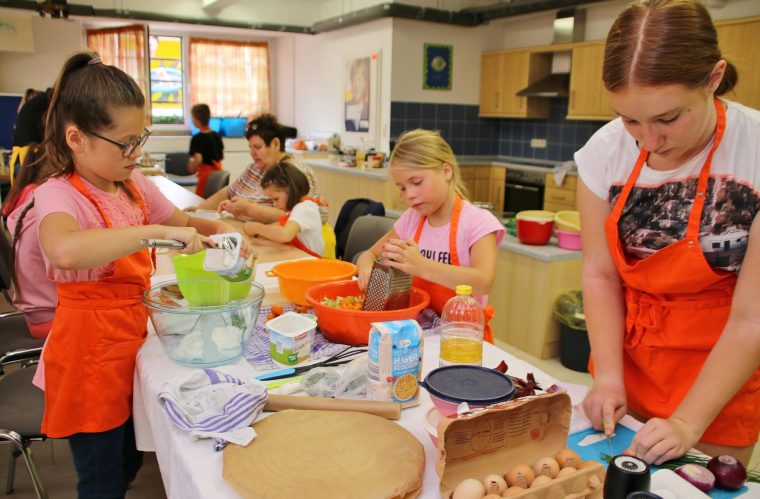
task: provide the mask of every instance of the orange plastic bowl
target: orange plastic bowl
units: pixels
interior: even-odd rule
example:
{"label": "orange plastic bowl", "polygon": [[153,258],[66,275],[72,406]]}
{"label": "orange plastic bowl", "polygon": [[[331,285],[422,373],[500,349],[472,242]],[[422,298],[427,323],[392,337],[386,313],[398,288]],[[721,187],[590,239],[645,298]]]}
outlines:
{"label": "orange plastic bowl", "polygon": [[346,280],[352,277],[356,272],[356,266],[351,263],[338,260],[320,259],[309,259],[284,262],[276,265],[271,270],[266,272],[266,276],[278,278],[280,291],[287,300],[299,305],[308,305],[305,296],[308,289],[314,286],[329,282]]}
{"label": "orange plastic bowl", "polygon": [[324,305],[320,302],[325,297],[333,299],[339,296],[358,296],[362,294],[358,286],[358,280],[335,282],[313,287],[307,291],[306,296],[308,303],[316,312],[318,327],[324,336],[333,342],[352,345],[367,345],[371,323],[407,319],[416,319],[422,309],[428,306],[430,299],[429,294],[421,289],[412,287],[409,308],[386,311],[367,311],[340,309]]}

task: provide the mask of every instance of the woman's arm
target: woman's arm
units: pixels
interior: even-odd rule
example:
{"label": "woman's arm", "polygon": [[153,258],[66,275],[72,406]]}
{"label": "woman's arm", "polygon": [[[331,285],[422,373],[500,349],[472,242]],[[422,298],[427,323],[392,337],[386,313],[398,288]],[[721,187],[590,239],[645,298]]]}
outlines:
{"label": "woman's arm", "polygon": [[739,275],[728,321],[720,337],[710,353],[699,375],[684,399],[668,420],[653,418],[635,435],[629,452],[650,462],[658,463],[681,456],[694,446],[717,415],[760,366],[760,308],[756,302],[760,292],[760,216],[756,216],[750,229],[749,242]]}
{"label": "woman's arm", "polygon": [[301,230],[301,226],[297,223],[289,220],[284,226],[280,226],[279,223],[265,224],[258,222],[246,222],[244,226],[245,233],[251,236],[259,236],[272,241],[280,243],[287,243],[293,240]]}
{"label": "woman's arm", "polygon": [[229,199],[229,195],[228,188],[226,187],[221,189],[211,196],[203,201],[196,207],[186,208],[185,211],[194,211],[195,209],[216,210],[223,201]]}
{"label": "woman's arm", "polygon": [[54,212],[44,217],[39,226],[39,236],[41,248],[54,267],[68,270],[93,268],[116,260],[142,249],[140,240],[144,238],[173,239],[183,242],[186,246],[181,253],[194,253],[203,249],[205,243],[214,244],[210,238],[198,234],[194,227],[172,227],[160,225],[144,225],[131,227],[117,228],[80,229],[76,221],[71,215],[61,212]]}
{"label": "woman's arm", "polygon": [[615,424],[626,413],[626,398],[623,371],[624,302],[621,281],[610,254],[605,236],[605,221],[610,212],[608,201],[597,197],[579,178],[578,195],[581,220],[584,260],[583,269],[583,287],[584,309],[594,365],[594,385],[583,401],[584,410],[595,428],[609,434],[613,433]]}
{"label": "woman's arm", "polygon": [[456,285],[466,283],[471,285],[475,295],[489,295],[492,286],[496,268],[497,253],[496,234],[490,233],[477,240],[470,248],[471,266],[457,266],[431,260],[422,255],[418,246],[413,240],[390,239],[383,247],[381,257],[388,259],[388,265],[403,271],[411,275],[454,289]]}

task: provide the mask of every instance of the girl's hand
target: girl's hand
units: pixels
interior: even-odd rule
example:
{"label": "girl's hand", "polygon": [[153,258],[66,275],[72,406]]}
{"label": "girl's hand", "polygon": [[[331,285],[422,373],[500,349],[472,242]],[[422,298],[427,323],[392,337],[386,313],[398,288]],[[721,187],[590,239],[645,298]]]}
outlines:
{"label": "girl's hand", "polygon": [[373,263],[367,264],[362,262],[361,256],[357,262],[358,286],[361,291],[365,291],[368,285],[369,280],[373,266]]}
{"label": "girl's hand", "polygon": [[653,463],[658,465],[666,461],[677,458],[685,454],[698,442],[700,435],[682,419],[674,417],[668,419],[652,418],[636,433],[629,448],[623,454],[635,456],[651,464]]}
{"label": "girl's hand", "polygon": [[228,200],[222,201],[217,208],[217,212],[226,211],[232,214],[236,217],[243,216],[247,214],[247,208],[250,203],[247,199],[238,196],[234,196]]}
{"label": "girl's hand", "polygon": [[256,236],[260,233],[260,229],[265,225],[258,222],[246,222],[243,227],[245,233],[251,236]]}
{"label": "girl's hand", "polygon": [[583,401],[583,408],[586,415],[590,420],[594,428],[598,431],[604,431],[607,435],[611,435],[614,431],[615,425],[627,412],[625,387],[621,384],[613,383],[596,382]]}
{"label": "girl's hand", "polygon": [[390,239],[383,245],[381,255],[387,265],[412,275],[416,275],[420,273],[420,269],[428,260],[422,255],[418,246],[413,240]]}
{"label": "girl's hand", "polygon": [[179,253],[192,254],[203,250],[205,245],[214,247],[214,242],[210,237],[199,234],[194,227],[180,227],[166,226],[166,233],[165,238],[177,240],[182,242],[186,245]]}

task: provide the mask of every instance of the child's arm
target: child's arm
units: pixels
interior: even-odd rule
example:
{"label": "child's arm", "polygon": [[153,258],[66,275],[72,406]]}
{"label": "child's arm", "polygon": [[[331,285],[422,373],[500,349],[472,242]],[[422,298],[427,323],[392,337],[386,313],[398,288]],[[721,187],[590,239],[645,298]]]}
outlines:
{"label": "child's arm", "polygon": [[362,290],[366,289],[375,260],[381,256],[382,249],[386,242],[391,239],[398,239],[398,235],[393,228],[383,236],[370,248],[362,253],[357,260],[358,280],[359,288]]}
{"label": "child's arm", "polygon": [[57,268],[71,270],[92,268],[109,263],[142,249],[140,242],[142,238],[174,239],[187,244],[181,253],[194,253],[202,250],[205,243],[213,245],[213,241],[206,236],[200,235],[194,227],[174,227],[159,225],[146,225],[117,228],[80,229],[75,219],[69,214],[62,212],[54,212],[44,217],[39,226],[39,236],[41,248],[52,265]]}
{"label": "child's arm", "polygon": [[277,222],[269,224],[263,224],[259,222],[246,222],[244,226],[245,233],[251,236],[259,236],[272,241],[280,243],[287,243],[293,240],[301,230],[301,227],[298,223],[288,220],[284,226],[280,226]]}
{"label": "child's arm", "polygon": [[195,173],[200,165],[202,164],[202,156],[200,152],[195,152],[190,158],[188,162],[188,171],[191,173]]}
{"label": "child's arm", "polygon": [[239,196],[233,196],[232,198],[221,202],[218,206],[219,211],[227,211],[238,217],[245,217],[263,223],[272,223],[277,221],[284,212],[276,208],[258,203]]}
{"label": "child's arm", "polygon": [[388,265],[418,277],[453,289],[459,284],[468,284],[472,286],[473,293],[479,295],[486,295],[490,293],[496,270],[497,251],[496,236],[494,232],[486,235],[473,244],[470,250],[471,267],[456,266],[438,262],[425,258],[420,252],[419,248],[413,240],[389,239],[382,249],[381,256],[388,260]]}

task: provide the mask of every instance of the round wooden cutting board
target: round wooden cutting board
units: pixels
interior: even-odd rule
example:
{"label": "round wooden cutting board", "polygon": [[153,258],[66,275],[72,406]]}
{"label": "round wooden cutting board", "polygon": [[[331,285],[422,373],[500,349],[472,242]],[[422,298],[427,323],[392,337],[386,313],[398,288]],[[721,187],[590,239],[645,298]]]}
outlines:
{"label": "round wooden cutting board", "polygon": [[425,459],[423,445],[410,433],[399,425],[380,417],[364,413],[310,410],[283,410],[255,424],[256,438],[246,447],[229,444],[224,451],[223,477],[244,497],[251,498],[386,498],[414,498],[422,489]]}

